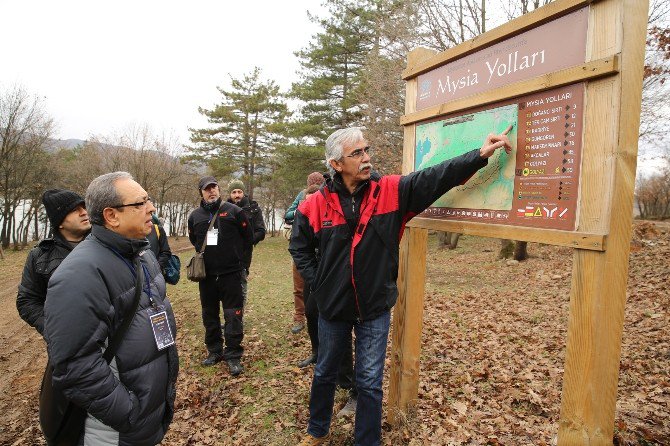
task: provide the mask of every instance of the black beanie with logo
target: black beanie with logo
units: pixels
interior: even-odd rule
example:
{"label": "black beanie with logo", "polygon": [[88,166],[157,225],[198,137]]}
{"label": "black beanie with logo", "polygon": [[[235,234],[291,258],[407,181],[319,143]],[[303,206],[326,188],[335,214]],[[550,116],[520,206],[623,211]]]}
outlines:
{"label": "black beanie with logo", "polygon": [[51,189],[44,192],[42,199],[48,217],[54,230],[57,230],[61,223],[70,212],[80,205],[84,205],[85,201],[83,197],[73,191],[61,189]]}

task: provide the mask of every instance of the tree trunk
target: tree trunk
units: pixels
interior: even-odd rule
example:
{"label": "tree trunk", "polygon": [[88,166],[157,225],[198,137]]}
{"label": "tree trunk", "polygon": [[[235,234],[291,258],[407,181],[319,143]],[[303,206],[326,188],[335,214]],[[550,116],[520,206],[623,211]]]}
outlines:
{"label": "tree trunk", "polygon": [[450,232],[442,232],[442,231],[438,233],[438,239],[440,243],[439,245],[441,248],[445,247],[451,250],[456,249],[461,235],[460,233]]}
{"label": "tree trunk", "polygon": [[501,239],[501,248],[498,255],[498,259],[507,259],[511,257],[512,257],[514,249],[514,244],[513,240]]}
{"label": "tree trunk", "polygon": [[449,241],[448,246],[448,248],[452,250],[457,248],[459,239],[460,239],[461,233],[449,232],[447,235]]}
{"label": "tree trunk", "polygon": [[523,241],[516,241],[514,251],[514,260],[521,261],[525,260],[528,258],[527,249],[527,243],[529,242]]}
{"label": "tree trunk", "polygon": [[34,208],[34,226],[33,241],[35,241],[39,240],[39,210],[40,206],[39,205]]}

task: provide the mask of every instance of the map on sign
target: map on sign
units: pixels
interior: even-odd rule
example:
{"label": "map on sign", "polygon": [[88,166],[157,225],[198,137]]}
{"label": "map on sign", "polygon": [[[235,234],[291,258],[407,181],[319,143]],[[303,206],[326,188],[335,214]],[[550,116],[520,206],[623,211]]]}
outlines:
{"label": "map on sign", "polygon": [[511,210],[513,201],[517,132],[518,104],[505,106],[416,126],[415,170],[421,170],[480,147],[489,133],[501,133],[512,123],[515,127],[507,134],[513,146],[512,154],[507,155],[504,150],[497,150],[489,160],[488,165],[480,170],[463,185],[451,190],[436,201],[432,206],[452,208],[496,210]]}

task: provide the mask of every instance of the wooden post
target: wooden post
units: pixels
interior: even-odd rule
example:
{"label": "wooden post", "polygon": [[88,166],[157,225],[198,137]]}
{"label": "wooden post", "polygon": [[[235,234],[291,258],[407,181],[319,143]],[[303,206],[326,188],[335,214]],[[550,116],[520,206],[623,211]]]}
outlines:
{"label": "wooden post", "polygon": [[[427,230],[418,228],[406,228],[400,248],[398,287],[399,294],[393,315],[393,323],[390,373],[388,422],[395,426],[403,419],[409,405],[417,398],[418,390],[425,281],[426,260]],[[408,174],[414,170],[415,125],[409,125],[404,127],[404,141],[402,174]],[[416,111],[417,80],[413,79],[406,83],[406,114]],[[415,66],[434,55],[435,51],[420,48],[408,53],[408,66]]]}
{"label": "wooden post", "polygon": [[397,303],[394,308],[391,357],[391,367],[389,389],[389,405],[388,420],[390,424],[397,425],[402,421],[407,410],[416,399],[418,392],[421,345],[425,283],[427,234],[427,230],[420,228],[407,228],[401,243],[399,275],[398,283],[399,295]]}
{"label": "wooden post", "polygon": [[587,55],[592,60],[607,54],[621,52],[620,76],[588,83],[586,94],[584,144],[578,229],[608,234],[605,252],[576,249],[574,256],[565,366],[558,438],[558,445],[612,445],[627,280],[640,110],[641,93],[648,4],[647,0],[610,0],[591,5],[589,27],[591,31],[587,44]]}

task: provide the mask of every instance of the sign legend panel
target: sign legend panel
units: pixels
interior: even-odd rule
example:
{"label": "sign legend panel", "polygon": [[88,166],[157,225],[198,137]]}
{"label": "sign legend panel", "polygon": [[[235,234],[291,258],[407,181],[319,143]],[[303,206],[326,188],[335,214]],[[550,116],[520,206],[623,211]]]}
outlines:
{"label": "sign legend panel", "polygon": [[421,215],[425,217],[462,220],[564,230],[575,230],[578,196],[583,124],[584,83],[580,83],[518,98],[475,109],[466,114],[453,115],[417,125],[416,134],[415,169],[424,168],[473,148],[474,143],[481,145],[489,132],[499,133],[510,124],[515,124],[509,135],[516,144],[511,156],[499,151],[489,160],[489,164],[463,185],[449,191]]}

